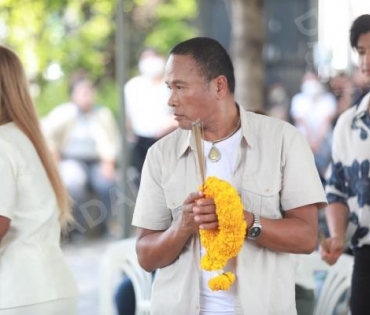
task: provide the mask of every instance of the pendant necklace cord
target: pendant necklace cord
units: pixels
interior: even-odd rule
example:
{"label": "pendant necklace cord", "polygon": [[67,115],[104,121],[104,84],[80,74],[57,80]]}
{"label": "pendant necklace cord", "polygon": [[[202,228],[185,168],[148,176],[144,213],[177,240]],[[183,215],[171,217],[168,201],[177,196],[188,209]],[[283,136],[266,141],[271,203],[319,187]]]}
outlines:
{"label": "pendant necklace cord", "polygon": [[239,119],[235,129],[228,135],[226,137],[219,139],[215,141],[211,141],[212,145],[212,147],[210,151],[209,152],[208,157],[211,162],[216,162],[220,160],[221,158],[221,153],[215,146],[215,144],[220,142],[226,140],[232,136],[237,132],[240,127],[241,123],[241,120]]}
{"label": "pendant necklace cord", "polygon": [[235,129],[228,135],[226,137],[213,141],[209,141],[213,143],[211,144],[215,144],[217,143],[225,140],[229,138],[235,134],[238,130],[240,126],[241,121],[239,120],[241,119],[239,119]]}

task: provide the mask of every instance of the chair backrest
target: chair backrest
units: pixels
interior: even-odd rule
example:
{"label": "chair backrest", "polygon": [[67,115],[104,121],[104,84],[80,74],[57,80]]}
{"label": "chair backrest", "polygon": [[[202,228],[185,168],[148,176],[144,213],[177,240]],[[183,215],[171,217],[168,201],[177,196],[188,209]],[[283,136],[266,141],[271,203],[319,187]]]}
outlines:
{"label": "chair backrest", "polygon": [[[311,260],[310,266],[313,276],[319,272],[325,272],[326,274],[321,287],[317,292],[317,296],[314,315],[332,315],[341,299],[347,293],[351,286],[351,281],[353,266],[353,257],[346,254],[342,254],[336,263],[332,266],[327,265],[321,258],[320,254],[317,252],[312,253],[314,254],[309,255]],[[346,296],[346,300],[344,302],[347,307],[348,300],[348,296]]]}
{"label": "chair backrest", "polygon": [[140,315],[149,314],[150,308],[151,289],[153,279],[152,274],[143,270],[138,263],[135,247],[136,238],[128,238],[111,244],[103,254],[100,265],[100,315],[113,315],[117,314],[116,308],[114,304],[114,297],[117,280],[122,278],[122,275],[129,277],[132,282],[134,288],[136,303],[136,315]]}

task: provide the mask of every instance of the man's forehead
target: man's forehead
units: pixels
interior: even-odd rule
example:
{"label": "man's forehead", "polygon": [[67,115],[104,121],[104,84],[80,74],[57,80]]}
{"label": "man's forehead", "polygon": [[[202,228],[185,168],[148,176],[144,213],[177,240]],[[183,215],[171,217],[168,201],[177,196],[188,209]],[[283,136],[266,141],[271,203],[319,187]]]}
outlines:
{"label": "man's forehead", "polygon": [[185,55],[170,55],[170,56],[167,60],[165,68],[165,74],[166,76],[171,75],[177,75],[181,74],[185,76],[194,74],[198,76],[200,76],[200,74],[199,67],[191,56]]}
{"label": "man's forehead", "polygon": [[[166,66],[184,66],[184,67],[192,69],[197,67],[197,64],[193,57],[190,55],[185,55],[171,54],[168,58],[166,64]],[[186,65],[186,66],[183,65],[187,64]]]}
{"label": "man's forehead", "polygon": [[366,48],[370,47],[370,32],[366,32],[368,33],[361,34],[358,39],[357,46],[357,48]]}

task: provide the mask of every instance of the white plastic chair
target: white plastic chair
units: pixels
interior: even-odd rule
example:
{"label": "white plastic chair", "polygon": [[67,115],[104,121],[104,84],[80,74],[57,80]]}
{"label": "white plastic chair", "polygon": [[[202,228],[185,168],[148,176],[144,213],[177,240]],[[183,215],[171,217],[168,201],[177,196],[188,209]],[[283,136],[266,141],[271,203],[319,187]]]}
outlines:
{"label": "white plastic chair", "polygon": [[[320,315],[333,314],[335,309],[338,304],[340,298],[346,293],[347,293],[351,286],[351,281],[353,269],[353,265],[354,261],[352,256],[346,254],[342,254],[338,260],[335,265],[329,267],[327,275],[325,278],[317,303],[315,311],[315,315]],[[348,299],[344,302],[348,303]]]}
{"label": "white plastic chair", "polygon": [[322,260],[320,254],[316,251],[310,255],[310,266],[313,277],[316,272],[324,271],[326,274],[321,288],[316,299],[317,301],[315,307],[314,315],[332,315],[338,305],[342,296],[347,293],[345,297],[345,309],[348,305],[349,290],[351,286],[351,280],[354,260],[352,256],[346,254],[342,254],[334,266],[330,266]]}
{"label": "white plastic chair", "polygon": [[118,241],[109,246],[103,255],[100,264],[100,289],[99,287],[100,311],[100,315],[116,315],[117,312],[114,301],[114,295],[118,280],[122,279],[122,275],[129,277],[133,284],[135,294],[136,306],[136,315],[150,315],[150,304],[152,281],[153,281],[152,274],[143,270],[138,263],[135,247],[136,238],[129,238]]}

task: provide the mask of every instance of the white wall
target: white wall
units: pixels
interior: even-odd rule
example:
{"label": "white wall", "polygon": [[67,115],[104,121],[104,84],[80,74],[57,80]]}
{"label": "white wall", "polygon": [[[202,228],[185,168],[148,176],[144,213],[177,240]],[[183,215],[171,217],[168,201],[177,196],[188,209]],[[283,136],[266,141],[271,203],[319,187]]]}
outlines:
{"label": "white wall", "polygon": [[[370,0],[318,0],[318,52],[320,52],[321,59],[322,71],[327,71],[350,70],[352,65],[353,64],[357,64],[357,57],[351,48],[349,42],[349,30],[354,19],[362,14],[370,14]],[[328,60],[326,66],[324,59]]]}

